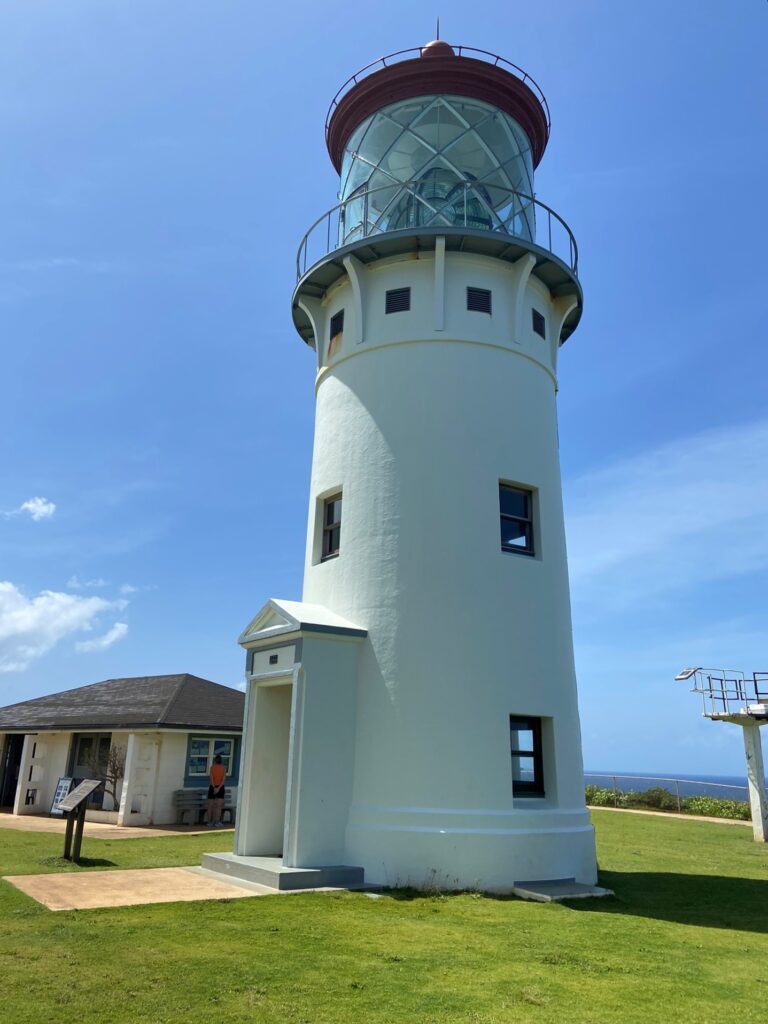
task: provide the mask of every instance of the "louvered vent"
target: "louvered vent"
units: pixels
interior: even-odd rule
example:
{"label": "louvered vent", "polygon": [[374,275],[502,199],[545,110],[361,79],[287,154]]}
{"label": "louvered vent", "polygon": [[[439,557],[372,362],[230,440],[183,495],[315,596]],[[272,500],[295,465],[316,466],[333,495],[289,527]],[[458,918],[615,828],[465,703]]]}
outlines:
{"label": "louvered vent", "polygon": [[491,291],[489,290],[472,287],[467,287],[467,310],[485,313],[490,315],[492,311],[491,298]]}
{"label": "louvered vent", "polygon": [[396,289],[386,291],[385,310],[386,314],[406,311],[410,311],[410,287]]}
{"label": "louvered vent", "polygon": [[543,338],[546,338],[545,319],[543,315],[536,309],[532,309],[532,323],[533,331]]}

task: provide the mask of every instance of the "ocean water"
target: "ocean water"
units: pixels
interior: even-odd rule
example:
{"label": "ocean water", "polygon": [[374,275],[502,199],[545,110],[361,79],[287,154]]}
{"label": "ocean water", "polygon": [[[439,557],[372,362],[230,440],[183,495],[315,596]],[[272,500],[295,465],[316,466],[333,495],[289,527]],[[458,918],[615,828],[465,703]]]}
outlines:
{"label": "ocean water", "polygon": [[585,784],[592,784],[607,788],[616,788],[621,791],[631,790],[639,792],[656,787],[664,788],[674,794],[679,791],[680,796],[708,795],[727,799],[748,800],[747,780],[745,776],[707,775],[690,775],[671,772],[646,773],[642,772],[624,771],[615,772],[596,769],[594,772],[585,772]]}

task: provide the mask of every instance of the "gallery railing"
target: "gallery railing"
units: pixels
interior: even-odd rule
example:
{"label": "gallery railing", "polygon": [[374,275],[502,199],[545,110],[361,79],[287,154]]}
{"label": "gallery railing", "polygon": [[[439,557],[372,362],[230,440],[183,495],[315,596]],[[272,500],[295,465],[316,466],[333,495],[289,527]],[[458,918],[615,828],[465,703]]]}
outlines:
{"label": "gallery railing", "polygon": [[444,228],[448,234],[452,228],[498,233],[528,241],[552,254],[576,276],[578,269],[578,248],[572,232],[566,223],[555,211],[534,197],[506,188],[469,181],[452,182],[436,194],[435,183],[419,179],[388,184],[371,189],[363,187],[322,215],[304,235],[297,253],[297,278],[301,278],[308,269],[337,249],[363,239],[395,231],[423,228]]}
{"label": "gallery railing", "polygon": [[[489,51],[466,46],[452,46],[457,57],[465,56],[480,60],[501,68],[517,78],[531,89],[543,107],[546,119],[548,132],[551,126],[550,112],[547,101],[537,82],[524,70],[502,57]],[[342,85],[331,102],[326,118],[326,138],[328,134],[330,121],[339,103],[345,94],[361,80],[377,71],[403,61],[422,57],[424,46],[397,51],[370,63],[358,71]]]}

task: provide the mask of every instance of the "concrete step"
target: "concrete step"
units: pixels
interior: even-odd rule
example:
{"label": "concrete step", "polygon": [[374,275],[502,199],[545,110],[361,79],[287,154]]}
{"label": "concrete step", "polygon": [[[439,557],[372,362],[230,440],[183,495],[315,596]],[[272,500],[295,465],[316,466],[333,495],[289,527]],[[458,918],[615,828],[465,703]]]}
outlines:
{"label": "concrete step", "polygon": [[282,891],[301,889],[332,888],[349,888],[362,886],[364,882],[364,868],[344,865],[313,867],[285,867],[280,857],[240,856],[228,853],[203,854],[202,863],[203,869],[217,873],[234,881],[238,879]]}
{"label": "concrete step", "polygon": [[511,892],[521,898],[541,902],[552,902],[583,898],[597,898],[615,895],[612,890],[576,882],[573,878],[516,882]]}

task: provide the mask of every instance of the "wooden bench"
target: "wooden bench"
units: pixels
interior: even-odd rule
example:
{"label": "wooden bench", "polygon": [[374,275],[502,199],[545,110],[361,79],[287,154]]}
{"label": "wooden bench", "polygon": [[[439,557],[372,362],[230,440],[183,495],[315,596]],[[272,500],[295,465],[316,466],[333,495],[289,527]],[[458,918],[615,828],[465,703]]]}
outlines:
{"label": "wooden bench", "polygon": [[[189,815],[189,824],[194,825],[203,823],[207,805],[207,788],[200,787],[181,789],[174,791],[174,803],[177,813],[177,824],[185,824],[185,815]],[[236,808],[237,788],[227,786],[225,800],[222,815],[222,822],[228,816],[230,824],[234,825]]]}

